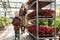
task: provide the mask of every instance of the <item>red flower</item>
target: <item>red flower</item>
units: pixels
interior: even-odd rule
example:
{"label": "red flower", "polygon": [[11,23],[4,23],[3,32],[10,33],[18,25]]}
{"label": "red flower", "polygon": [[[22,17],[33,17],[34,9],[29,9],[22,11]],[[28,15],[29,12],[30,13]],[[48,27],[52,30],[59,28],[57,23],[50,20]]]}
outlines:
{"label": "red flower", "polygon": [[[40,26],[39,24],[38,29],[39,36],[48,36],[52,35],[55,31],[56,29],[53,27],[41,25]],[[33,34],[37,33],[36,32],[36,25],[30,25],[28,29],[28,31],[32,33]]]}

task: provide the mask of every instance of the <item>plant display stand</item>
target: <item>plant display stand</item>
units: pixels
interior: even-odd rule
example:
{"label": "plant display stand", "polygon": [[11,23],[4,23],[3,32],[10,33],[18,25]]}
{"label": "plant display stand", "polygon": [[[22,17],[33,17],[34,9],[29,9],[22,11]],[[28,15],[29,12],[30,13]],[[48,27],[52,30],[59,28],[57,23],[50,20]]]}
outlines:
{"label": "plant display stand", "polygon": [[[55,23],[56,23],[56,19],[55,18],[56,17],[56,11],[55,11],[56,9],[55,9],[55,0],[29,0],[27,3],[28,4],[28,8],[29,10],[35,10],[29,14],[28,14],[28,22],[31,22],[31,24],[28,25],[27,27],[28,31],[31,36],[34,37],[36,40],[44,39],[45,40],[45,39],[49,39],[52,40],[52,39],[56,40],[56,24]],[[51,9],[51,7],[50,7],[50,9],[47,8],[47,9],[43,9],[46,6],[50,5],[51,6],[50,4],[52,3],[54,3],[53,5],[54,5],[53,9]],[[52,22],[54,22],[52,23]],[[54,10],[53,10],[54,9]],[[30,21],[29,20],[30,20]],[[32,21],[32,22],[31,21]]]}

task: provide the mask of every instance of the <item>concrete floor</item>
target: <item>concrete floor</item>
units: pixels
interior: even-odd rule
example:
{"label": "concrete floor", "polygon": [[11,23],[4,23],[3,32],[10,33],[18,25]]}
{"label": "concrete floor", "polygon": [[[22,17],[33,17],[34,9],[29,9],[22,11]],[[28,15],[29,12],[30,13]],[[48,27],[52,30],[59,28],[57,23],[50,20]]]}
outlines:
{"label": "concrete floor", "polygon": [[[6,30],[1,36],[0,34],[0,40],[14,40],[14,34],[15,36],[14,32],[13,25],[9,25]],[[20,40],[35,40],[30,36],[29,35],[27,32],[22,35],[20,35]],[[46,40],[48,40],[47,38]],[[21,31],[20,30],[20,32],[21,32]],[[58,40],[58,39],[57,38],[57,40]]]}
{"label": "concrete floor", "polygon": [[[1,35],[0,36],[0,40],[14,40],[14,30],[12,25],[8,26],[8,27],[5,32]],[[28,33],[24,33],[23,35],[20,35],[20,39],[23,40],[34,40],[34,39],[30,37]]]}

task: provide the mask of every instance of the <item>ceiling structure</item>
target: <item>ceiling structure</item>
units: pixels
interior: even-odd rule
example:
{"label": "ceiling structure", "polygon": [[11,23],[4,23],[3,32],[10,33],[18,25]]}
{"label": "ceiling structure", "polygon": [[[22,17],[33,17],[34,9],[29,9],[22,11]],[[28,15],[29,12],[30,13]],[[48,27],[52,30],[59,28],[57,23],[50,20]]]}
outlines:
{"label": "ceiling structure", "polygon": [[[0,16],[5,16],[3,15],[7,16],[11,16],[15,13],[13,12],[17,10],[18,12],[22,3],[23,2],[27,2],[27,0],[20,0],[22,1],[18,0],[0,0]],[[6,13],[6,14],[5,15],[5,13]]]}
{"label": "ceiling structure", "polygon": [[[17,10],[18,12],[21,6],[22,2],[27,2],[29,0],[20,0],[22,1],[18,0],[0,0],[0,16],[12,16],[10,17],[14,16],[14,11],[16,11]],[[60,2],[57,0],[57,2],[56,0],[57,4],[60,4]]]}

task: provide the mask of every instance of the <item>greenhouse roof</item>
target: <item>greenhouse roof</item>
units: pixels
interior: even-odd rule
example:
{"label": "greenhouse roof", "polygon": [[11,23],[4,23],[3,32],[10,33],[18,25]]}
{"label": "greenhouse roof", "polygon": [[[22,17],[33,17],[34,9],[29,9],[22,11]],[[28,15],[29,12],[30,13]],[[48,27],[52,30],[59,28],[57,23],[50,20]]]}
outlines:
{"label": "greenhouse roof", "polygon": [[[20,0],[22,1],[18,0],[0,0],[0,15],[4,15],[2,16],[6,15],[4,14],[5,12],[9,15],[11,16],[15,13],[13,12],[17,10],[18,12],[21,6],[22,2],[27,2],[29,0]],[[60,4],[60,0],[56,0],[56,4]]]}

